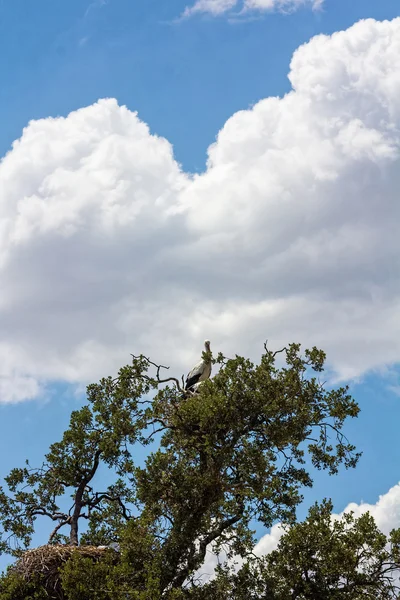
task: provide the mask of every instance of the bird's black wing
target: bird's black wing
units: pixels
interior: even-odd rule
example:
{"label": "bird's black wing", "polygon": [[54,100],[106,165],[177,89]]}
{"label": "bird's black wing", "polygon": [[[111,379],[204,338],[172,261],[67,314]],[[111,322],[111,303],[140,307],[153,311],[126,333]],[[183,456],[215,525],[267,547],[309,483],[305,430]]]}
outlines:
{"label": "bird's black wing", "polygon": [[186,380],[185,387],[185,390],[188,390],[200,380],[201,373],[200,372],[195,374],[189,378],[189,376]]}

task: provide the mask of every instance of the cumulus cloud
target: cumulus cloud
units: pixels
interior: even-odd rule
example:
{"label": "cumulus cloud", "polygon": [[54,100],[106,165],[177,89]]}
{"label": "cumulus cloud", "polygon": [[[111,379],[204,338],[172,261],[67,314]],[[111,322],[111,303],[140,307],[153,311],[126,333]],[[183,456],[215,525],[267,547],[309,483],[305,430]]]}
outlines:
{"label": "cumulus cloud", "polygon": [[376,504],[371,505],[363,502],[359,504],[355,503],[350,503],[338,517],[340,517],[345,513],[353,512],[355,517],[358,517],[368,512],[373,516],[379,529],[384,533],[388,535],[392,529],[400,527],[400,483],[391,488],[387,493],[380,496]]}
{"label": "cumulus cloud", "polygon": [[[340,513],[332,513],[332,520],[337,520],[342,518],[344,514],[352,512],[356,519],[367,512],[372,515],[378,527],[385,535],[389,535],[392,529],[400,528],[400,483],[393,487],[385,494],[381,495],[375,504],[361,503],[351,503]],[[278,522],[271,528],[269,532],[260,538],[254,549],[255,556],[263,556],[277,549],[280,540],[286,529]],[[212,550],[211,546],[207,553],[205,563],[198,571],[197,576],[203,583],[208,581],[214,577],[217,565],[227,562],[226,554],[222,553],[217,556]],[[232,559],[231,563],[237,571],[242,565],[244,561],[240,558]]]}
{"label": "cumulus cloud", "polygon": [[338,379],[357,377],[369,370],[400,361],[399,185],[400,181],[400,18],[389,22],[361,21],[346,31],[316,37],[295,52],[290,69],[291,92],[282,98],[266,98],[250,109],[232,115],[209,148],[207,169],[200,175],[186,174],[175,160],[170,142],[151,133],[137,115],[110,98],[62,117],[31,121],[0,164],[0,382],[1,401],[15,401],[32,396],[48,381],[61,380],[81,384],[112,372],[127,360],[130,352],[144,352],[184,373],[199,356],[204,338],[211,338],[213,348],[228,355],[238,352],[257,358],[267,337],[272,347],[294,340],[326,349],[331,366]]}
{"label": "cumulus cloud", "polygon": [[[218,565],[228,564],[237,571],[241,568],[245,561],[241,558],[237,556],[227,560],[227,553],[223,550],[218,554],[214,551],[214,547],[211,543],[207,548],[207,551],[204,563],[196,573],[196,580],[200,581],[203,585],[215,577],[215,571]],[[270,529],[269,533],[265,534],[255,545],[253,551],[253,555],[260,557],[265,555],[271,552],[277,548],[280,539],[286,530],[279,522]]]}
{"label": "cumulus cloud", "polygon": [[216,16],[224,14],[229,12],[233,9],[238,9],[240,14],[245,14],[250,11],[269,12],[273,11],[292,12],[302,7],[310,7],[314,10],[321,8],[324,0],[243,0],[242,2],[239,0],[197,0],[193,6],[186,7],[182,17],[186,18],[198,13],[207,13]]}
{"label": "cumulus cloud", "polygon": [[[332,516],[334,520],[342,518],[344,514],[352,512],[355,518],[358,518],[365,513],[369,512],[374,519],[378,527],[385,535],[389,535],[391,530],[400,527],[400,483],[391,488],[386,494],[381,495],[375,504],[363,503],[349,503],[341,513],[334,513]],[[284,529],[279,523],[272,527],[270,532],[261,538],[255,548],[255,553],[260,556],[270,553],[277,548],[280,539],[284,533]]]}

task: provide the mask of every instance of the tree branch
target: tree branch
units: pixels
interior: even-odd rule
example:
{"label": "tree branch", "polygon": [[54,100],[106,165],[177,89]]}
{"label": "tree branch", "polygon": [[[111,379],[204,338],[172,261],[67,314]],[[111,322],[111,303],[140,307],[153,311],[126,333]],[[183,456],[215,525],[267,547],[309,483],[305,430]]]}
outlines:
{"label": "tree branch", "polygon": [[186,566],[181,569],[174,578],[171,584],[171,588],[174,589],[181,587],[184,582],[188,577],[191,571],[192,571],[203,563],[207,550],[207,546],[215,540],[227,529],[228,529],[242,519],[244,507],[242,506],[239,514],[236,515],[224,520],[217,528],[213,530],[201,540],[197,553],[192,551],[189,554]]}
{"label": "tree branch", "polygon": [[68,518],[60,522],[53,530],[50,535],[48,542],[48,544],[51,544],[55,536],[60,529],[65,525],[69,524],[70,522],[70,517],[68,517]]}
{"label": "tree branch", "polygon": [[67,519],[69,518],[67,514],[58,512],[52,513],[48,511],[41,507],[39,507],[33,510],[27,511],[27,515],[30,516],[45,516],[53,520],[54,521],[62,519]]}
{"label": "tree branch", "polygon": [[96,498],[92,501],[85,502],[85,505],[90,509],[94,508],[100,504],[102,500],[107,500],[111,502],[117,502],[122,510],[123,517],[128,521],[134,518],[129,514],[127,509],[120,496],[113,496],[106,492],[102,493],[95,493]]}
{"label": "tree branch", "polygon": [[[140,358],[144,358],[149,364],[153,366],[157,369],[156,376],[156,380],[158,384],[166,383],[170,382],[174,382],[178,391],[183,393],[183,388],[181,387],[178,379],[174,377],[170,377],[165,379],[160,379],[160,370],[162,369],[169,370],[170,367],[165,366],[156,364],[147,357],[143,356],[136,356],[132,354],[130,355],[136,360]],[[141,377],[148,381],[154,380],[154,378],[146,375],[141,375]]]}

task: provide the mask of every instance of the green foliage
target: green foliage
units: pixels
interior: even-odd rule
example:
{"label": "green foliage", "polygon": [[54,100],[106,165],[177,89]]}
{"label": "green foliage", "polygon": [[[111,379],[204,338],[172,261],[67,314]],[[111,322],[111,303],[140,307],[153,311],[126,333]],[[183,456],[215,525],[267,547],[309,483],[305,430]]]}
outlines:
{"label": "green foliage", "polygon": [[[327,391],[316,376],[324,370],[325,354],[316,348],[301,353],[300,344],[294,344],[276,353],[266,349],[258,365],[240,356],[227,360],[221,353],[213,362],[221,367],[213,379],[205,382],[198,394],[183,394],[177,378],[160,376],[162,368],[143,356],[133,357],[132,364],[121,369],[116,379],[108,378],[88,387],[88,405],[72,414],[69,428],[61,441],[52,445],[42,469],[16,469],[6,479],[9,490],[0,494],[0,520],[6,537],[11,534],[23,548],[29,543],[37,516],[44,515],[58,523],[51,541],[56,540],[62,527],[70,528],[69,543],[78,543],[78,520],[86,519],[88,528],[81,538],[81,542],[98,544],[119,541],[122,547],[120,564],[105,573],[103,564],[91,565],[84,561],[64,569],[64,582],[70,598],[81,597],[89,587],[103,593],[97,586],[107,581],[107,593],[116,598],[183,598],[193,586],[193,575],[202,564],[209,545],[228,547],[228,556],[249,557],[255,544],[249,523],[255,518],[269,528],[276,520],[294,524],[296,508],[302,499],[301,489],[312,485],[312,473],[305,467],[307,455],[315,467],[336,474],[341,464],[350,469],[355,466],[359,456],[342,432],[346,419],[357,416],[359,409],[345,387]],[[95,492],[91,482],[101,463],[115,474],[114,483],[104,492]],[[159,447],[150,453],[143,468],[134,465],[131,446],[137,442],[146,446],[159,440]],[[60,501],[67,492],[73,497],[73,509],[64,513],[60,508]],[[276,360],[281,356],[287,359],[283,367],[277,367]]]}
{"label": "green foliage", "polygon": [[[88,521],[90,533],[96,530],[96,541],[103,543],[115,541],[115,527],[129,518],[124,503],[131,501],[131,491],[127,488],[123,478],[133,469],[133,462],[127,445],[135,442],[137,429],[134,421],[140,396],[149,393],[152,385],[143,378],[147,368],[143,361],[136,361],[134,366],[121,369],[116,380],[109,378],[103,379],[100,384],[88,386],[88,404],[79,410],[72,412],[69,426],[60,442],[52,444],[41,468],[32,468],[27,460],[25,467],[13,469],[5,479],[8,490],[0,489],[0,519],[4,533],[0,548],[0,552],[6,552],[19,557],[21,550],[29,546],[37,518],[42,516],[54,521],[55,527],[48,543],[56,543],[65,539],[59,532],[61,528],[69,527],[69,543],[78,544],[78,524],[81,519]],[[95,492],[90,484],[102,462],[113,470],[117,479],[105,492]],[[99,513],[107,515],[107,525],[102,534],[99,528]],[[71,496],[73,503],[72,509],[67,512],[60,507],[66,503],[66,496]],[[139,379],[132,378],[132,373],[138,373]],[[110,526],[114,529],[114,534],[110,535]]]}
{"label": "green foliage", "polygon": [[387,542],[386,536],[379,531],[371,515],[367,513],[357,519],[350,513],[346,514],[339,520],[331,521],[332,503],[326,501],[320,506],[316,505],[310,509],[309,516],[305,523],[300,523],[290,529],[286,536],[282,539],[277,551],[270,554],[266,562],[267,570],[272,580],[278,580],[280,585],[275,596],[278,599],[287,597],[288,590],[295,590],[298,598],[317,598],[322,596],[328,600],[335,597],[339,591],[344,596],[350,599],[363,598],[367,600],[389,597],[390,587],[382,575],[389,566],[393,571],[391,551],[385,549]]}
{"label": "green foliage", "polygon": [[9,570],[7,573],[0,576],[0,600],[48,600],[48,595],[43,585],[42,577],[39,575],[33,576],[29,582],[25,581],[20,575]]}
{"label": "green foliage", "polygon": [[400,597],[396,580],[400,566],[398,548],[400,530],[394,530],[387,538],[378,528],[369,512],[356,519],[353,513],[344,514],[340,519],[332,517],[332,503],[326,500],[320,505],[316,504],[310,509],[308,517],[304,522],[291,525],[281,539],[277,549],[264,557],[247,563],[236,574],[232,568],[225,567],[220,569],[214,581],[187,596],[193,600],[213,599],[240,600],[244,599],[293,600],[394,600]]}
{"label": "green foliage", "polygon": [[94,562],[91,558],[85,558],[76,553],[66,563],[61,570],[62,587],[68,600],[108,600],[112,591],[115,587],[115,578],[112,577],[113,571],[113,557],[109,556],[108,560],[102,560],[98,562]]}

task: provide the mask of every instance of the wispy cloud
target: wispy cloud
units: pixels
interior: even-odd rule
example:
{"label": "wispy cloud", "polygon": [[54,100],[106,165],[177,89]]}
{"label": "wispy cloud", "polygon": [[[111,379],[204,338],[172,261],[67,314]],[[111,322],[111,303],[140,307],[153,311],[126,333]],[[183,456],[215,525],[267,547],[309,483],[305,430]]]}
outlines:
{"label": "wispy cloud", "polygon": [[186,7],[182,17],[189,17],[197,13],[208,13],[212,15],[217,16],[225,13],[229,11],[237,5],[237,0],[199,0],[191,7]]}
{"label": "wispy cloud", "polygon": [[78,43],[79,47],[82,47],[86,45],[89,39],[89,37],[87,36],[85,36],[81,38]]}
{"label": "wispy cloud", "polygon": [[218,16],[230,13],[235,9],[239,9],[239,15],[244,15],[254,11],[259,12],[268,12],[277,11],[290,13],[302,7],[309,7],[316,11],[322,7],[324,0],[230,0],[197,0],[194,5],[186,7],[182,15],[183,18],[187,18],[199,13],[206,13],[214,16]]}
{"label": "wispy cloud", "polygon": [[108,0],[93,0],[88,6],[83,17],[86,18],[92,10],[103,6],[107,4],[108,4]]}

